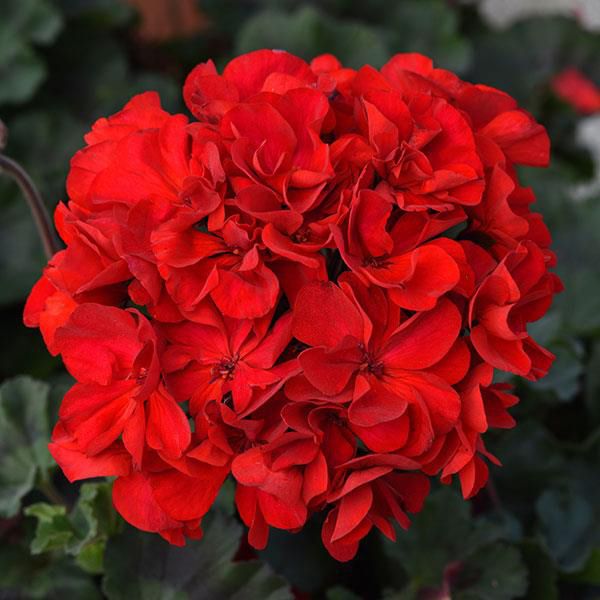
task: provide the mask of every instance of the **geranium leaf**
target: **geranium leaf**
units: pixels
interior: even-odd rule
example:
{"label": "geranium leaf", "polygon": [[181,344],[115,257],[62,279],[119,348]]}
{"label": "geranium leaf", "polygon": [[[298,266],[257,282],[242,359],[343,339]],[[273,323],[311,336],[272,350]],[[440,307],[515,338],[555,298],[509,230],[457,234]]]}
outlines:
{"label": "geranium leaf", "polygon": [[47,413],[48,385],[28,377],[18,377],[7,381],[0,386],[0,516],[10,517],[18,512],[21,499],[33,488],[36,472],[45,470],[54,463],[47,449],[49,430]]}
{"label": "geranium leaf", "polygon": [[59,549],[68,554],[74,555],[80,567],[91,573],[101,573],[104,549],[108,538],[115,530],[120,521],[112,507],[111,488],[109,483],[86,483],[82,485],[79,498],[73,510],[67,514],[65,506],[38,503],[28,506],[24,511],[26,515],[36,517],[38,521],[34,538],[31,544],[31,553],[36,554]]}
{"label": "geranium leaf", "polygon": [[594,513],[591,505],[584,497],[570,490],[549,489],[542,494],[536,503],[536,511],[539,521],[538,532],[543,544],[556,565],[561,571],[572,572],[582,569],[591,550],[595,532],[594,527]]}
{"label": "geranium leaf", "polygon": [[124,533],[112,538],[108,543],[105,557],[103,587],[104,592],[110,600],[123,600],[132,598],[181,600],[209,598],[213,600],[239,600],[250,598],[265,600],[285,600],[293,598],[284,580],[274,575],[266,565],[258,561],[232,562],[241,538],[241,527],[236,521],[215,511],[213,515],[205,518],[204,537],[200,542],[188,542],[184,548],[172,546],[157,536],[136,531],[128,527]]}
{"label": "geranium leaf", "polygon": [[267,47],[284,49],[310,60],[317,54],[328,52],[334,53],[348,67],[359,67],[365,64],[380,66],[389,58],[390,54],[377,30],[359,22],[333,19],[310,6],[304,6],[292,13],[269,10],[262,11],[246,21],[237,38],[237,50],[241,53]]}

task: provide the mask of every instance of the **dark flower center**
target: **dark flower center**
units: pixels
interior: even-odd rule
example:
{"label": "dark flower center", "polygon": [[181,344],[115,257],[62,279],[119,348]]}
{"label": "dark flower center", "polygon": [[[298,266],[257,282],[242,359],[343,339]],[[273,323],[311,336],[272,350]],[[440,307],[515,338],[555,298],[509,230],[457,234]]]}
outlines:
{"label": "dark flower center", "polygon": [[362,265],[364,267],[380,268],[384,267],[387,263],[386,259],[383,257],[366,256],[363,260]]}
{"label": "dark flower center", "polygon": [[211,372],[213,379],[213,381],[220,378],[225,381],[233,379],[234,375],[235,368],[237,363],[237,357],[232,358],[228,357],[229,358],[224,358],[212,368]]}
{"label": "dark flower center", "polygon": [[379,378],[384,375],[384,364],[375,358],[365,347],[363,343],[359,344],[359,348],[363,353],[360,368],[365,371]]}
{"label": "dark flower center", "polygon": [[305,243],[308,241],[309,237],[309,233],[307,229],[303,228],[293,233],[291,237],[293,242],[300,244]]}

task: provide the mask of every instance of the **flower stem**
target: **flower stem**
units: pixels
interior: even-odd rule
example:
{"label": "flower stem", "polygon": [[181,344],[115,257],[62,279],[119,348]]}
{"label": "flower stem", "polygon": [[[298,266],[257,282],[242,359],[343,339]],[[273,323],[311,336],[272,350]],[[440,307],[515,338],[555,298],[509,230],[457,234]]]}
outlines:
{"label": "flower stem", "polygon": [[[35,222],[36,227],[42,241],[46,257],[49,259],[61,248],[56,236],[49,216],[40,194],[31,178],[21,165],[12,159],[0,153],[0,172],[4,172],[14,180],[19,186],[27,201]],[[0,150],[2,150],[6,140],[6,129],[0,121]]]}
{"label": "flower stem", "polygon": [[62,495],[56,488],[50,478],[40,482],[38,486],[39,490],[50,500],[55,504],[60,505],[67,506],[67,503],[65,499]]}

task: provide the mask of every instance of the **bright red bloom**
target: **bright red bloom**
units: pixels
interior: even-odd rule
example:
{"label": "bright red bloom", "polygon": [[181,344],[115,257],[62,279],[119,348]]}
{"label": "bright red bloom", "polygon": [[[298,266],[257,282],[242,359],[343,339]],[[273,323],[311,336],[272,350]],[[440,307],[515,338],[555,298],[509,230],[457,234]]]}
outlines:
{"label": "bright red bloom", "polygon": [[434,68],[431,59],[418,54],[398,54],[382,67],[381,72],[395,88],[405,93],[421,92],[446,99],[468,116],[479,147],[479,153],[485,165],[491,156],[500,156],[514,164],[524,164],[534,166],[547,166],[549,159],[549,139],[544,127],[534,121],[532,116],[518,106],[515,100],[503,92],[485,85],[475,85],[462,81],[455,75],[442,69]]}
{"label": "bright red bloom", "polygon": [[[60,421],[54,436],[56,442],[50,448],[68,443],[70,451],[76,449],[86,458],[93,457],[105,450],[121,436],[125,447],[130,454],[134,465],[141,467],[145,444],[168,458],[178,458],[190,443],[190,428],[184,412],[161,384],[155,333],[148,321],[137,312],[129,312],[115,308],[87,303],[80,306],[73,312],[65,325],[56,331],[56,344],[66,366],[78,382],[65,396],[59,414]],[[69,462],[70,479],[78,479],[76,462]],[[67,469],[59,457],[54,458]]]}
{"label": "bright red bloom", "polygon": [[591,81],[584,76],[581,72],[574,68],[569,68],[554,77],[551,83],[553,91],[557,96],[571,105],[578,112],[584,114],[592,114],[600,111],[600,89]]}
{"label": "bright red bloom", "polygon": [[[404,308],[412,310],[427,310],[434,307],[438,298],[458,286],[462,279],[472,292],[472,275],[459,244],[452,240],[440,238],[425,244],[428,238],[438,232],[433,226],[427,235],[422,231],[432,220],[426,221],[426,225],[409,215],[405,219],[393,213],[393,200],[390,195],[363,189],[352,203],[349,215],[346,236],[337,226],[332,226],[335,241],[346,264],[366,282],[386,289],[391,300]],[[453,223],[447,219],[442,222],[442,229]],[[463,218],[459,216],[454,222],[460,222]],[[413,227],[421,229],[414,232]]]}
{"label": "bright red bloom", "polygon": [[489,429],[515,425],[507,410],[518,401],[506,385],[492,383],[495,367],[535,380],[546,373],[554,357],[530,338],[526,325],[544,315],[561,283],[549,270],[556,261],[542,216],[531,211],[534,193],[520,184],[515,164],[545,166],[550,158],[546,130],[507,95],[490,87],[467,83],[418,54],[395,55],[382,69],[347,69],[332,55],[317,56],[310,64],[284,51],[263,50],[235,58],[219,74],[211,60],[194,68],[182,92],[194,119],[164,111],[155,92],[137,95],[116,115],[98,120],[85,138],[87,145],[74,156],[67,184],[69,202],[58,206],[54,219],[66,247],[53,257],[28,298],[24,316],[26,325],[39,327],[50,352],[60,355],[77,382],[64,397],[49,449],[70,480],[114,475],[113,499],[116,509],[130,524],[180,545],[202,536],[201,522],[228,476],[235,482],[235,503],[255,548],[265,547],[271,527],[297,532],[315,512],[327,512],[322,531],[324,547],[338,560],[350,560],[373,526],[392,539],[422,505],[433,475],[446,484],[456,475],[467,498],[486,485],[488,465],[500,461],[486,450],[483,437]]}
{"label": "bright red bloom", "polygon": [[534,342],[526,331],[526,324],[542,317],[550,306],[553,294],[561,290],[561,283],[555,275],[547,272],[544,257],[540,249],[533,242],[524,242],[506,256],[502,261],[482,282],[471,300],[469,311],[469,324],[471,328],[471,341],[482,358],[494,367],[536,380],[545,375],[553,360],[553,356]]}
{"label": "bright red bloom", "polygon": [[271,397],[298,368],[295,360],[275,364],[291,339],[291,314],[283,315],[269,332],[268,327],[271,315],[255,322],[246,320],[223,319],[214,311],[211,324],[185,323],[165,327],[164,331],[169,344],[162,358],[162,365],[170,388],[179,400],[190,399],[190,413],[195,416],[211,400],[221,401],[226,394],[231,394],[232,404],[236,412],[242,414],[255,410]]}
{"label": "bright red bloom", "polygon": [[418,513],[429,490],[429,480],[421,474],[399,473],[394,472],[394,467],[406,468],[411,466],[398,461],[386,460],[385,456],[374,455],[348,463],[349,474],[341,487],[333,490],[328,499],[336,504],[326,518],[322,531],[323,542],[332,556],[341,561],[347,561],[353,558],[357,551],[359,541],[375,526],[390,539],[395,540],[396,534],[392,521],[396,521],[402,528],[408,528],[410,521],[406,512]]}

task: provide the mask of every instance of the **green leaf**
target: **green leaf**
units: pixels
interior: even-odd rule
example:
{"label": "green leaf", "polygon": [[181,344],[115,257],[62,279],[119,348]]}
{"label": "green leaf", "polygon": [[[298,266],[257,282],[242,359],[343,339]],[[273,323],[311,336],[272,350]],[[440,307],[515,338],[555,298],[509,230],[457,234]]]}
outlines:
{"label": "green leaf", "polygon": [[[457,11],[441,0],[410,0],[398,4],[392,12],[387,27],[389,32],[390,46],[394,52],[417,52],[425,54],[433,59],[436,67],[450,69],[457,72],[463,72],[469,67],[471,60],[471,48],[469,42],[460,36],[458,29],[459,25]],[[433,22],[436,26],[432,27]]]}
{"label": "green leaf", "polygon": [[[66,552],[80,557],[82,552],[86,551],[84,557],[80,559],[91,571],[93,564],[98,565],[97,554],[102,551],[109,537],[119,530],[121,522],[112,504],[112,485],[106,481],[102,483],[86,483],[81,486],[79,499],[73,510],[69,515],[69,519],[76,533],[75,537],[66,547]],[[96,568],[91,572],[101,572],[101,568]]]}
{"label": "green leaf", "polygon": [[321,53],[330,52],[336,55],[345,66],[357,68],[367,64],[379,67],[387,61],[390,54],[383,41],[381,32],[362,23],[348,20],[337,20],[327,16],[311,6],[303,6],[293,13],[285,13],[273,10],[262,11],[247,21],[238,36],[236,48],[237,53],[247,52],[263,48],[274,48],[287,50],[308,60]]}
{"label": "green leaf", "polygon": [[23,46],[16,51],[14,55],[10,59],[0,65],[0,104],[11,103],[20,103],[29,100],[33,95],[46,76],[47,71],[44,64],[41,60],[30,48]]}
{"label": "green leaf", "polygon": [[112,506],[110,483],[86,483],[81,486],[79,499],[71,512],[67,515],[65,507],[40,503],[25,508],[25,515],[36,517],[38,521],[34,538],[31,544],[31,553],[36,554],[59,549],[66,553],[76,557],[78,565],[84,570],[91,573],[102,573],[103,555],[107,540],[117,529],[119,520]]}
{"label": "green leaf", "polygon": [[[556,358],[547,376],[536,382],[531,382],[526,385],[537,391],[552,391],[551,398],[555,398],[562,402],[567,402],[573,399],[579,393],[581,386],[581,376],[584,370],[582,361],[583,357],[583,349],[581,345],[574,340],[570,340],[570,343],[566,343],[559,345],[551,345],[550,350],[555,354]],[[545,397],[541,393],[540,397]]]}
{"label": "green leaf", "polygon": [[[408,531],[399,533],[396,543],[385,542],[385,547],[388,552],[411,576],[416,578],[420,585],[437,585],[441,583],[444,569],[450,561],[460,560],[479,547],[489,544],[502,536],[500,528],[489,523],[480,523],[472,520],[470,516],[470,505],[454,490],[446,488],[432,493],[426,500],[423,510],[417,515]],[[448,514],[452,514],[452,519],[448,519]]]}
{"label": "green leaf", "polygon": [[589,502],[582,496],[571,490],[548,489],[542,494],[536,503],[536,511],[538,519],[538,534],[549,555],[560,570],[567,572],[573,572],[582,569],[591,551],[595,532],[594,527],[595,521],[593,509]]}
{"label": "green leaf", "polygon": [[586,406],[590,415],[596,423],[600,422],[600,340],[596,340],[592,348],[586,368],[586,372],[584,396]]}
{"label": "green leaf", "polygon": [[528,570],[529,576],[529,586],[527,592],[527,598],[530,600],[559,600],[559,593],[557,585],[557,573],[551,560],[543,549],[536,543],[530,540],[525,540],[521,546],[522,554]]}
{"label": "green leaf", "polygon": [[498,543],[493,545],[479,549],[471,555],[458,575],[458,579],[452,588],[458,591],[452,593],[452,598],[458,600],[510,600],[521,597],[527,589],[527,572],[520,553],[516,548],[504,544]]}
{"label": "green leaf", "polygon": [[241,528],[236,521],[215,511],[215,514],[207,516],[204,537],[200,542],[190,542],[183,548],[172,546],[158,536],[140,532],[128,527],[125,533],[109,539],[105,556],[103,590],[109,600],[129,600],[134,597],[146,600],[191,600],[207,598],[214,600],[244,600],[250,598],[265,600],[285,600],[293,598],[285,581],[274,575],[267,566],[257,561],[232,562],[240,542]]}
{"label": "green leaf", "polygon": [[327,590],[326,595],[326,600],[360,600],[360,597],[353,592],[342,586],[336,586]]}
{"label": "green leaf", "polygon": [[0,540],[0,598],[15,599],[63,600],[67,598],[77,600],[100,600],[101,596],[91,577],[62,557],[50,562],[39,556],[31,556],[23,544]]}
{"label": "green leaf", "polygon": [[32,554],[39,554],[47,551],[64,548],[67,543],[74,535],[74,531],[66,515],[66,508],[62,506],[51,505],[46,503],[38,503],[26,507],[24,511],[24,515],[36,517],[38,520],[35,537],[32,542],[31,547]]}
{"label": "green leaf", "polygon": [[134,8],[126,4],[120,0],[63,0],[64,10],[68,17],[73,17],[102,29],[109,29],[122,26],[128,23],[135,14]]}
{"label": "green leaf", "polygon": [[14,183],[7,180],[5,175],[0,173],[0,196],[11,194],[12,198],[6,201],[0,201],[0,304],[7,304],[23,298],[40,276],[45,262],[41,243],[25,200]]}
{"label": "green leaf", "polygon": [[30,99],[46,76],[46,67],[30,45],[32,43],[47,44],[54,40],[63,25],[60,14],[50,3],[43,0],[3,0],[0,7],[0,104],[8,102],[15,103],[26,101]]}
{"label": "green leaf", "polygon": [[421,512],[415,518],[409,530],[400,532],[395,543],[385,543],[385,550],[398,567],[402,567],[411,580],[408,586],[399,594],[388,596],[394,598],[429,597],[434,598],[444,598],[444,590],[450,589],[454,598],[462,600],[509,600],[522,594],[526,587],[526,572],[518,550],[502,540],[507,536],[499,522],[470,517],[470,505],[451,489],[441,489],[431,494]]}
{"label": "green leaf", "polygon": [[47,449],[49,430],[47,411],[49,385],[34,380],[28,377],[17,377],[3,383],[0,387],[0,516],[10,517],[19,511],[21,499],[32,489],[37,472],[45,470],[54,463]]}
{"label": "green leaf", "polygon": [[103,563],[106,546],[106,540],[99,540],[91,542],[84,546],[76,557],[76,563],[83,571],[94,574],[98,574],[103,572]]}
{"label": "green leaf", "polygon": [[503,462],[503,467],[495,471],[495,477],[502,494],[503,502],[522,519],[530,518],[532,514],[533,504],[544,487],[567,479],[569,475],[568,463],[556,440],[546,428],[536,420],[522,420],[515,428],[503,434],[495,444],[490,444],[490,450]]}
{"label": "green leaf", "polygon": [[62,24],[62,19],[60,14],[50,1],[44,0],[3,0],[0,9],[0,24],[26,40],[42,44],[50,43],[60,31]]}
{"label": "green leaf", "polygon": [[63,20],[61,15],[52,4],[43,0],[34,1],[35,9],[30,12],[29,17],[24,26],[24,32],[28,39],[38,44],[43,45],[51,43],[56,37],[61,30],[63,25]]}
{"label": "green leaf", "polygon": [[581,570],[563,577],[567,580],[580,583],[585,583],[595,585],[600,585],[600,548],[594,548],[590,554],[585,564]]}

